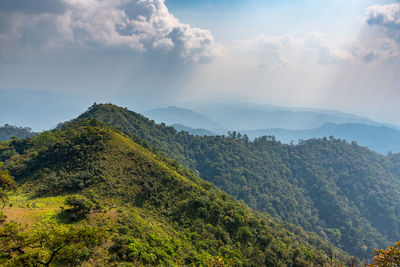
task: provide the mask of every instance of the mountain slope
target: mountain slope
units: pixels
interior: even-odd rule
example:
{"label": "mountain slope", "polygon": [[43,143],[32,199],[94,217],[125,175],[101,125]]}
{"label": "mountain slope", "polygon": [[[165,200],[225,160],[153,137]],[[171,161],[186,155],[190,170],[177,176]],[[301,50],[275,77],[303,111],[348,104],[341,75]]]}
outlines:
{"label": "mountain slope", "polygon": [[357,145],[334,139],[314,139],[295,145],[284,145],[272,138],[263,137],[251,142],[245,137],[235,133],[227,137],[219,136],[204,137],[192,136],[184,132],[177,133],[173,128],[155,124],[139,114],[111,105],[96,105],[79,117],[84,118],[95,118],[110,124],[133,136],[137,136],[199,173],[200,177],[213,183],[228,193],[244,201],[252,207],[293,223],[300,225],[325,237],[354,255],[367,258],[375,247],[385,247],[391,242],[400,239],[400,195],[399,174],[394,161]]}
{"label": "mountain slope", "polygon": [[[326,254],[330,249],[329,244],[316,236],[292,225],[281,223],[267,216],[254,211],[194,175],[173,161],[153,153],[127,137],[94,120],[80,120],[64,125],[58,130],[41,134],[31,139],[1,143],[0,155],[5,161],[5,165],[20,185],[19,193],[11,201],[12,205],[5,209],[5,214],[21,220],[17,215],[33,209],[31,219],[27,223],[34,227],[35,222],[45,220],[55,224],[64,224],[65,216],[69,215],[69,224],[83,225],[87,224],[108,228],[109,240],[96,250],[88,251],[85,259],[86,265],[93,266],[122,264],[126,266],[149,265],[195,265],[206,265],[219,266],[223,264],[246,266],[320,266],[329,261]],[[96,210],[88,214],[77,213],[71,218],[71,210],[56,209],[59,199],[73,199],[78,206],[88,202],[96,206]],[[338,259],[347,259],[346,255],[337,255]],[[8,259],[0,258],[0,262]]]}

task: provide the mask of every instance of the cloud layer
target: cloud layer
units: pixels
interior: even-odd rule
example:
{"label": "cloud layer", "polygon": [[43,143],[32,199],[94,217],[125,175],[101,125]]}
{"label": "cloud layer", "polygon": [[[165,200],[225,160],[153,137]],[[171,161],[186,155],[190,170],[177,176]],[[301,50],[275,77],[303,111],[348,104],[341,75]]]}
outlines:
{"label": "cloud layer", "polygon": [[[154,105],[158,101],[168,105],[180,99],[191,101],[209,101],[214,97],[222,100],[231,99],[310,106],[324,105],[331,108],[343,108],[350,111],[356,106],[363,111],[369,112],[372,106],[381,101],[380,107],[388,107],[400,97],[398,90],[400,55],[400,1],[367,7],[364,19],[343,20],[343,24],[357,23],[348,33],[342,32],[342,15],[332,9],[332,24],[327,28],[317,22],[308,24],[326,11],[315,8],[313,1],[308,1],[311,9],[300,32],[295,25],[284,25],[288,19],[287,6],[277,9],[275,5],[258,13],[264,17],[271,15],[274,19],[262,21],[252,9],[230,14],[231,20],[225,21],[226,16],[202,23],[204,10],[193,12],[199,15],[197,22],[189,19],[185,9],[175,11],[183,21],[176,18],[167,8],[163,0],[0,0],[0,88],[27,88],[75,93],[100,101],[120,100],[127,104],[133,102]],[[223,28],[232,33],[226,41],[220,32],[217,40],[224,40],[224,45],[217,43],[209,30],[197,28],[183,22],[188,21],[202,25],[216,33]],[[303,19],[292,12],[290,23]],[[341,5],[349,5],[358,1],[341,1]],[[212,27],[214,23],[222,22],[220,27]],[[362,16],[361,9],[353,16]],[[270,23],[274,27],[265,27],[264,23]],[[364,9],[374,0],[362,5]],[[216,10],[217,15],[226,10]],[[253,29],[251,25],[260,26]]]}
{"label": "cloud layer", "polygon": [[311,32],[304,37],[295,37],[289,34],[281,36],[271,36],[263,34],[247,40],[238,40],[224,46],[216,44],[210,31],[190,26],[181,22],[169,12],[163,0],[41,0],[34,3],[30,0],[0,0],[0,60],[6,60],[14,57],[25,57],[43,52],[83,49],[145,54],[161,56],[193,62],[209,62],[230,50],[230,55],[248,53],[249,57],[260,58],[263,62],[254,63],[262,67],[275,64],[283,66],[291,61],[300,62],[312,62],[323,65],[338,64],[360,59],[365,62],[375,61],[383,54],[388,58],[400,58],[400,3],[375,5],[368,8],[365,20],[368,25],[377,27],[386,38],[377,47],[361,45],[345,45],[334,42],[318,32]]}
{"label": "cloud layer", "polygon": [[144,52],[153,51],[166,54],[173,54],[180,58],[196,62],[213,58],[218,52],[212,34],[207,30],[192,27],[182,23],[170,13],[162,0],[42,0],[33,2],[29,0],[0,0],[0,42],[1,52],[3,56],[21,53],[21,49],[61,49],[73,47],[78,47],[92,49],[100,48],[124,50],[138,52]]}

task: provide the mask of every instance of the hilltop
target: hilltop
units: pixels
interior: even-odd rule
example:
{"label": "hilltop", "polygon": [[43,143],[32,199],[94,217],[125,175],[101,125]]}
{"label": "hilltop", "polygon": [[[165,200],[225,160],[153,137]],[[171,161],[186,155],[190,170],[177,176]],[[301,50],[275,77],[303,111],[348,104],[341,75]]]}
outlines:
{"label": "hilltop", "polygon": [[[118,130],[97,121],[90,119],[70,122],[53,131],[40,134],[30,139],[0,142],[0,159],[19,185],[18,191],[10,196],[10,204],[3,210],[5,215],[33,229],[40,223],[46,222],[48,229],[68,229],[69,233],[86,225],[86,229],[103,229],[104,233],[93,230],[87,238],[97,238],[92,242],[83,244],[85,253],[77,255],[77,247],[69,246],[56,255],[52,263],[56,266],[84,264],[90,266],[124,264],[124,266],[151,265],[191,265],[195,266],[206,265],[219,266],[223,264],[246,266],[299,266],[322,265],[329,260],[327,254],[333,247],[314,234],[307,233],[299,227],[288,224],[252,210],[246,205],[229,196],[167,157],[153,153]],[[22,245],[10,259],[13,263],[31,260],[35,262],[47,257],[46,246],[32,247]],[[334,248],[337,261],[349,258],[339,250]],[[22,240],[34,242],[21,232]],[[6,258],[0,258],[3,263],[8,262]],[[35,231],[29,230],[34,235]]]}

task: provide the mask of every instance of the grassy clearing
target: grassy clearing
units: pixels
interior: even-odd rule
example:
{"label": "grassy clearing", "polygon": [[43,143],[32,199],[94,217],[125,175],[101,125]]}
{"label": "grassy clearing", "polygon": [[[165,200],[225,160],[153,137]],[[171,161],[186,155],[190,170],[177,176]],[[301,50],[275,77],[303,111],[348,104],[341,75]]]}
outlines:
{"label": "grassy clearing", "polygon": [[65,197],[61,196],[54,197],[36,198],[32,199],[30,195],[21,193],[17,193],[10,196],[8,205],[3,209],[3,212],[7,217],[9,221],[14,221],[28,227],[32,227],[36,223],[43,221],[47,219],[53,219],[62,209]]}

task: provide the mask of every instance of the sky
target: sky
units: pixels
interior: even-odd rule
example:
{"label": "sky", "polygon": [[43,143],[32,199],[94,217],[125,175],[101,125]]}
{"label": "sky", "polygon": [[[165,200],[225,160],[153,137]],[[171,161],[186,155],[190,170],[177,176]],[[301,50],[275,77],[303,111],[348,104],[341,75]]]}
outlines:
{"label": "sky", "polygon": [[[211,102],[242,102],[339,110],[369,117],[378,121],[400,125],[400,85],[400,1],[374,0],[162,0],[0,0],[0,124],[8,123],[40,129],[55,126],[57,116],[65,110],[63,118],[78,114],[94,102],[112,102],[138,111],[155,107],[174,105],[187,105]],[[39,116],[44,112],[53,116],[48,122],[31,119],[32,115]]]}

